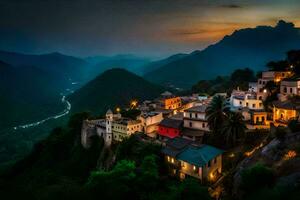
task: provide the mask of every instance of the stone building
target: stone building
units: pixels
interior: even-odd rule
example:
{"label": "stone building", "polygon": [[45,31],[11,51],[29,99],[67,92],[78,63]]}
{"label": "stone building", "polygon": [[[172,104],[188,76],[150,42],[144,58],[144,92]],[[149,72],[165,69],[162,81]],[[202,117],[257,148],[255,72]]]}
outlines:
{"label": "stone building", "polygon": [[91,137],[96,135],[104,139],[105,146],[110,146],[113,141],[117,142],[122,141],[125,137],[129,137],[130,135],[143,130],[142,124],[140,120],[132,120],[127,118],[123,118],[119,113],[115,114],[110,110],[108,110],[105,119],[88,120],[88,119],[83,121],[81,133],[81,143],[85,148],[89,148],[91,144]]}
{"label": "stone building", "polygon": [[149,136],[151,137],[155,137],[157,132],[158,132],[158,124],[163,120],[163,116],[162,112],[143,112],[139,117],[138,115],[138,120],[140,120],[143,127],[143,132]]}

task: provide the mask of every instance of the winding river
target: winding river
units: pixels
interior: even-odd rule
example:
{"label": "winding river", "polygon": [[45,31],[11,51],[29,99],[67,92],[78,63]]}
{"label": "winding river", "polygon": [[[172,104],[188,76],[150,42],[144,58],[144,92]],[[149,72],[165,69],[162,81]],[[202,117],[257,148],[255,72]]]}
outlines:
{"label": "winding river", "polygon": [[61,101],[64,105],[65,103],[65,109],[61,112],[55,115],[51,116],[48,117],[39,121],[31,123],[21,125],[13,127],[14,130],[30,128],[31,127],[35,127],[40,125],[52,119],[57,119],[62,117],[68,114],[70,114],[69,113],[71,109],[71,103],[67,100],[65,95],[62,95]]}

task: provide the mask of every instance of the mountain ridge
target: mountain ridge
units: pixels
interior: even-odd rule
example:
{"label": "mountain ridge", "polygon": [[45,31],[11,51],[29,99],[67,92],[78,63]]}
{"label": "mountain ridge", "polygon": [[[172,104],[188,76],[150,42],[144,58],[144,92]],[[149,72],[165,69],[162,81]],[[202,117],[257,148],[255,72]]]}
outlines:
{"label": "mountain ridge", "polygon": [[153,98],[158,96],[164,89],[160,87],[145,80],[141,77],[124,69],[118,68],[108,70],[101,74],[81,88],[73,93],[68,98],[72,105],[72,112],[85,111],[93,111],[94,114],[102,114],[108,109],[113,107],[110,106],[128,106],[131,100],[135,99],[141,101]]}
{"label": "mountain ridge", "polygon": [[280,20],[276,26],[258,26],[254,28],[248,28],[234,31],[231,35],[224,36],[219,42],[215,43],[200,51],[195,51],[182,58],[162,66],[155,70],[144,75],[144,78],[155,83],[177,87],[188,88],[196,82],[202,79],[212,79],[219,75],[227,75],[236,69],[248,67],[256,71],[262,70],[266,63],[272,60],[278,60],[284,58],[286,52],[300,47],[300,39],[299,28],[296,28],[293,23],[290,23]]}

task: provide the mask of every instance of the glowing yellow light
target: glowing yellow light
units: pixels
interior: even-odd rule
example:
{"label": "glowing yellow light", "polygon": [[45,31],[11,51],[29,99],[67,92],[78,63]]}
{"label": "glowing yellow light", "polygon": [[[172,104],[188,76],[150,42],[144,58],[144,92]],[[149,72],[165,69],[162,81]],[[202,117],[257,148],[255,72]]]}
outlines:
{"label": "glowing yellow light", "polygon": [[136,100],[132,100],[134,101],[131,101],[131,107],[136,107],[138,103]]}
{"label": "glowing yellow light", "polygon": [[118,113],[122,110],[118,107],[117,106],[116,110]]}
{"label": "glowing yellow light", "polygon": [[267,93],[267,90],[265,89],[262,91],[265,93]]}
{"label": "glowing yellow light", "polygon": [[193,166],[193,170],[196,170],[196,166]]}
{"label": "glowing yellow light", "polygon": [[275,81],[276,82],[280,82],[282,80],[280,78],[276,78]]}
{"label": "glowing yellow light", "polygon": [[212,181],[215,177],[213,173],[210,173],[210,178]]}
{"label": "glowing yellow light", "polygon": [[235,157],[235,155],[236,154],[232,153],[228,156],[231,158]]}
{"label": "glowing yellow light", "polygon": [[287,152],[284,156],[284,160],[288,160],[297,156],[297,153],[295,151],[291,150]]}
{"label": "glowing yellow light", "polygon": [[294,66],[292,65],[290,65],[290,67],[292,70]]}
{"label": "glowing yellow light", "polygon": [[259,149],[263,147],[263,143],[260,143],[258,146],[254,147],[251,151],[245,152],[245,156],[249,157],[249,156],[253,155],[254,152]]}
{"label": "glowing yellow light", "polygon": [[172,158],[171,161],[171,163],[174,163],[174,158]]}

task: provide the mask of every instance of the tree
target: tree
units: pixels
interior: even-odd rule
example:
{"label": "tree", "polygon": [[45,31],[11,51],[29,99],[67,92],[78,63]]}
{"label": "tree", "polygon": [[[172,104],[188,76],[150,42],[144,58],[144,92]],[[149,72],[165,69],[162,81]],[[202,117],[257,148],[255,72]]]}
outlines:
{"label": "tree", "polygon": [[87,119],[91,116],[90,113],[86,112],[80,112],[82,113],[77,113],[72,115],[69,120],[68,125],[68,126],[74,134],[79,135],[81,134],[82,122]]}
{"label": "tree", "polygon": [[214,96],[211,102],[208,106],[206,110],[206,117],[210,128],[213,132],[214,133],[219,133],[222,127],[222,125],[226,118],[226,112],[228,111],[228,107],[226,105],[226,101],[224,97],[219,95],[215,96]]}
{"label": "tree", "polygon": [[238,139],[245,135],[246,125],[245,127],[245,123],[243,120],[243,116],[240,114],[242,113],[234,112],[228,112],[226,119],[223,124],[222,129],[222,135],[223,133],[226,140],[227,147],[232,147],[237,144],[236,143]]}
{"label": "tree", "polygon": [[150,156],[146,156],[143,160],[140,167],[140,173],[137,177],[137,183],[134,185],[136,185],[138,189],[137,192],[140,193],[145,198],[149,197],[151,194],[157,190],[157,187],[159,183],[159,179],[158,166],[156,162],[156,156],[154,155],[148,155]]}
{"label": "tree", "polygon": [[244,170],[241,174],[241,188],[246,194],[246,196],[252,193],[260,190],[265,188],[269,188],[272,187],[275,181],[275,176],[272,170],[269,168],[259,163],[252,167]]}
{"label": "tree", "polygon": [[[287,53],[287,60],[290,66],[290,70],[291,68],[296,75],[300,75],[300,50],[292,50]],[[292,69],[291,67],[292,65]]]}
{"label": "tree", "polygon": [[136,167],[134,162],[126,160],[121,160],[123,161],[118,162],[114,169],[110,171],[96,171],[92,172],[85,186],[88,194],[91,199],[99,199],[100,196],[102,200],[103,199],[126,199],[130,197],[133,198],[130,194],[132,190],[134,184],[134,180],[136,177],[135,171]]}
{"label": "tree", "polygon": [[234,88],[238,86],[243,90],[247,90],[248,88],[248,83],[256,80],[254,73],[251,69],[247,68],[243,69],[238,69],[234,71],[231,75],[230,79],[233,84],[233,86]]}
{"label": "tree", "polygon": [[208,192],[208,188],[203,186],[196,180],[192,178],[187,178],[189,179],[184,180],[177,189],[177,191],[179,194],[176,199],[194,200],[198,199],[205,200],[210,200],[212,199],[209,194]]}
{"label": "tree", "polygon": [[288,62],[286,60],[283,60],[279,61],[272,61],[268,63],[267,62],[267,66],[270,70],[275,71],[286,71],[286,70],[289,66]]}

